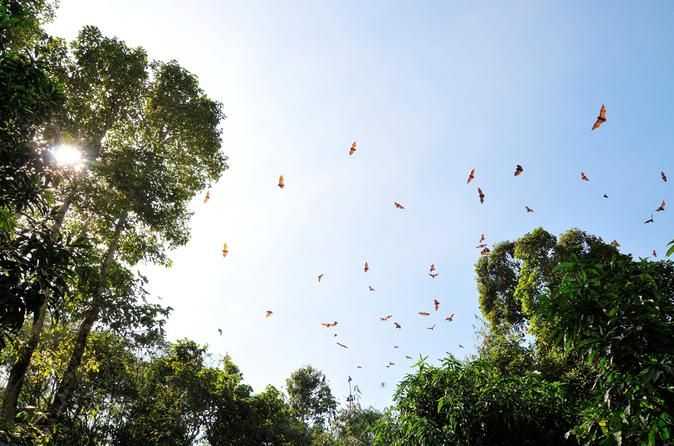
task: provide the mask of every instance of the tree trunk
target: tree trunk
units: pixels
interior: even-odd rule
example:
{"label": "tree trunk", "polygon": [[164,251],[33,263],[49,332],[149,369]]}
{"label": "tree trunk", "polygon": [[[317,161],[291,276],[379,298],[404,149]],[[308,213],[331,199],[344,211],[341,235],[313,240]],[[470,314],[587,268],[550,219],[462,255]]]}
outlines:
{"label": "tree trunk", "polygon": [[119,218],[116,224],[114,234],[100,269],[99,278],[99,283],[92,297],[91,306],[87,311],[84,319],[79,328],[77,338],[66,370],[57,388],[56,394],[52,403],[49,409],[49,422],[53,422],[60,417],[69,404],[74,390],[77,383],[77,378],[76,373],[81,363],[86,347],[88,337],[98,317],[101,305],[101,295],[104,290],[104,285],[107,279],[108,272],[117,249],[118,244],[121,233],[126,220],[126,211]]}
{"label": "tree trunk", "polygon": [[[20,349],[17,360],[12,366],[6,387],[2,407],[2,417],[7,425],[11,426],[15,420],[18,397],[21,391],[26,373],[30,365],[34,351],[38,347],[43,327],[47,314],[48,302],[50,297],[49,293],[45,293],[44,299],[34,317],[28,342]],[[58,237],[59,235],[68,210],[72,202],[72,195],[68,195],[58,211],[52,233],[53,237]]]}

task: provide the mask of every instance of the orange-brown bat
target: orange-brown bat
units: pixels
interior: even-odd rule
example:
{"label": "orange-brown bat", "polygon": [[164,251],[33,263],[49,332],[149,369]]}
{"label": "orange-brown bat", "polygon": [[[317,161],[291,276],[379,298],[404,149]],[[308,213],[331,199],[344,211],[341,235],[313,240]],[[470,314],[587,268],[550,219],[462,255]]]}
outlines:
{"label": "orange-brown bat", "polygon": [[394,206],[398,209],[405,209],[405,207],[400,203],[396,201],[395,203],[394,201]]}
{"label": "orange-brown bat", "polygon": [[514,176],[520,176],[524,171],[523,167],[521,165],[517,164],[514,172]]}
{"label": "orange-brown bat", "polygon": [[204,204],[208,202],[210,198],[210,191],[211,190],[207,191],[203,201]]}
{"label": "orange-brown bat", "polygon": [[666,201],[664,200],[663,199],[660,205],[655,211],[658,212],[664,211],[667,205]]}
{"label": "orange-brown bat", "polygon": [[417,315],[424,316],[430,316],[430,313],[429,312],[421,311],[417,313],[419,314]]}
{"label": "orange-brown bat", "polygon": [[527,213],[533,213],[535,212],[534,209],[530,208],[529,206],[525,206],[525,209]]}
{"label": "orange-brown bat", "polygon": [[392,319],[392,315],[388,314],[390,315],[383,316],[385,317],[380,317],[381,322],[382,321],[386,321],[390,319],[391,317]]}
{"label": "orange-brown bat", "polygon": [[227,256],[229,252],[227,243],[224,243],[223,246],[222,253],[223,257],[225,257]]}
{"label": "orange-brown bat", "polygon": [[326,328],[332,328],[337,326],[338,325],[338,321],[335,321],[331,322],[327,322],[321,323],[321,327],[322,326]]}
{"label": "orange-brown bat", "polygon": [[481,189],[481,188],[477,187],[479,188],[477,189],[479,198],[481,204],[484,203],[485,195]]}
{"label": "orange-brown bat", "polygon": [[349,150],[349,156],[352,156],[357,150],[357,142],[353,141],[351,146]]}
{"label": "orange-brown bat", "polygon": [[394,327],[397,329],[401,329],[401,325],[397,322],[394,322]]}
{"label": "orange-brown bat", "polygon": [[440,306],[440,301],[438,301],[435,297],[433,300],[433,303],[435,311],[438,311]]}
{"label": "orange-brown bat", "polygon": [[661,171],[661,178],[663,182],[667,182],[668,180],[667,176],[664,171]]}
{"label": "orange-brown bat", "polygon": [[364,264],[364,272],[368,272],[369,270],[369,266],[367,261],[365,261]]}
{"label": "orange-brown bat", "polygon": [[430,273],[436,272],[436,268],[435,264],[431,264],[429,268],[429,272],[432,272]]}
{"label": "orange-brown bat", "polygon": [[285,187],[285,183],[284,176],[280,174],[278,182],[278,187],[282,189]]}
{"label": "orange-brown bat", "polygon": [[599,114],[594,123],[592,127],[592,130],[598,129],[601,125],[607,121],[606,112],[606,108],[604,104],[602,104]]}
{"label": "orange-brown bat", "polygon": [[644,224],[653,223],[654,221],[652,213],[650,217],[650,218],[644,221]]}
{"label": "orange-brown bat", "polygon": [[475,168],[472,168],[469,172],[467,179],[467,184],[469,184],[475,177]]}
{"label": "orange-brown bat", "polygon": [[453,313],[449,314],[446,318],[445,316],[445,320],[450,322],[454,320],[455,315],[456,314]]}
{"label": "orange-brown bat", "polygon": [[268,318],[272,316],[273,315],[273,311],[269,310],[266,310],[265,313],[265,318]]}
{"label": "orange-brown bat", "polygon": [[350,348],[346,345],[339,342],[336,343],[336,344],[341,347],[345,349],[346,349]]}
{"label": "orange-brown bat", "polygon": [[481,256],[482,255],[485,256],[490,254],[490,250],[487,246],[480,251]]}
{"label": "orange-brown bat", "polygon": [[581,171],[580,175],[580,179],[583,181],[589,181],[589,177],[584,173],[586,172]]}

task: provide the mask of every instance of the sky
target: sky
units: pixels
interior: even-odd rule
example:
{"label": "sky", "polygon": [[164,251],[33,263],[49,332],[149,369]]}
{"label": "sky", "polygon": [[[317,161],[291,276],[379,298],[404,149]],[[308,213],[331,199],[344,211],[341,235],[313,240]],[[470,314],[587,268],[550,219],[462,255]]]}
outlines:
{"label": "sky", "polygon": [[[222,124],[223,149],[230,167],[212,189],[210,202],[195,199],[190,244],[171,253],[172,269],[145,266],[153,296],[174,308],[166,329],[170,339],[187,337],[208,345],[214,361],[229,353],[254,389],[261,392],[268,383],[282,388],[291,371],[308,364],[324,371],[338,400],[345,401],[348,375],[362,391],[362,404],[382,408],[390,405],[396,382],[414,370],[404,354],[434,362],[450,353],[462,359],[476,352],[479,309],[473,268],[480,252],[474,248],[482,232],[490,243],[514,239],[539,226],[555,234],[575,227],[620,243],[622,250],[640,258],[663,253],[674,234],[670,209],[656,215],[654,224],[642,224],[663,199],[672,200],[671,184],[660,181],[661,169],[674,176],[674,124],[674,9],[669,2],[576,1],[448,2],[396,1],[192,1],[63,0],[49,32],[71,39],[83,25],[94,25],[161,60],[175,60],[197,75],[206,94],[221,102],[228,117]],[[601,105],[606,103],[608,120],[598,131],[590,130]],[[401,331],[377,318],[388,313],[403,325]],[[440,275],[432,280],[427,274],[430,263],[436,264]],[[477,179],[466,186],[466,174],[474,166]],[[320,328],[320,322],[339,321],[335,330]],[[516,163],[525,167],[522,177],[512,176]],[[478,203],[477,185],[486,193],[485,204]],[[352,141],[359,143],[355,156],[347,156]],[[280,174],[286,176],[285,190],[276,186]],[[433,297],[441,301],[440,312],[432,311]],[[229,256],[221,257],[222,243],[229,245]],[[448,313],[457,314],[452,323],[443,320]],[[404,203],[406,210],[395,209],[393,201]],[[263,317],[267,308],[275,312],[269,320]],[[417,311],[430,311],[431,317],[419,317]],[[591,181],[579,180],[583,170]],[[371,271],[362,272],[366,259]]]}

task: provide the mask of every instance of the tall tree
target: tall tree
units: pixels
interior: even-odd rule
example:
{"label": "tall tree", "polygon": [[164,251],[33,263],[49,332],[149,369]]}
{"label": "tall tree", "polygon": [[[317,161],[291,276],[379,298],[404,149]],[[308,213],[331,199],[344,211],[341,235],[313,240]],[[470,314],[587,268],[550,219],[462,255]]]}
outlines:
{"label": "tall tree", "polygon": [[311,366],[305,366],[293,372],[286,382],[290,406],[298,418],[304,423],[309,426],[315,426],[322,429],[334,415],[337,407],[336,401],[328,384],[325,376],[321,371],[316,369]]}

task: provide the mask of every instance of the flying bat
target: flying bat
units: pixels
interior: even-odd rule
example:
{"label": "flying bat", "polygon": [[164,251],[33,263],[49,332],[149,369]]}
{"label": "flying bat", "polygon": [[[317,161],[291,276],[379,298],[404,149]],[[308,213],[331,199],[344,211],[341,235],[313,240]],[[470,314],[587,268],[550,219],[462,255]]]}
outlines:
{"label": "flying bat", "polygon": [[436,325],[437,324],[434,324],[430,327],[426,327],[427,330],[434,330],[434,329]]}
{"label": "flying bat", "polygon": [[429,268],[429,272],[432,272],[430,273],[436,272],[436,268],[435,264],[431,264]]}
{"label": "flying bat", "polygon": [[480,238],[478,244],[482,244],[486,239],[486,237],[484,233],[481,233]]}
{"label": "flying bat", "polygon": [[338,321],[335,321],[331,322],[327,322],[321,323],[321,327],[322,326],[326,328],[330,328],[335,327],[338,325]]}
{"label": "flying bat", "polygon": [[438,300],[434,298],[433,301],[434,307],[436,312],[437,310],[438,312],[440,305],[440,301],[438,301]]}
{"label": "flying bat", "polygon": [[486,245],[488,244],[482,243],[476,246],[477,249],[482,249],[488,246]]}
{"label": "flying bat", "polygon": [[664,171],[661,171],[660,176],[661,174],[661,178],[663,182],[667,182],[668,180],[668,178]]}
{"label": "flying bat", "polygon": [[484,203],[485,195],[481,189],[481,188],[477,187],[479,188],[477,189],[479,198],[481,204]]}
{"label": "flying bat", "polygon": [[430,313],[429,312],[421,311],[417,313],[419,314],[418,315],[426,317],[424,316],[430,316]]}
{"label": "flying bat", "polygon": [[603,198],[608,199],[609,198],[607,194],[603,194]]}
{"label": "flying bat", "polygon": [[394,327],[397,329],[401,329],[401,325],[397,322],[394,322]]}
{"label": "flying bat", "polygon": [[218,328],[217,330],[220,336],[222,336],[223,332],[221,328]]}
{"label": "flying bat", "polygon": [[586,172],[581,171],[580,175],[580,179],[587,182],[589,181],[589,177],[584,173]]}
{"label": "flying bat", "polygon": [[459,348],[463,348],[462,349],[465,347],[461,344],[458,344]]}
{"label": "flying bat", "polygon": [[364,272],[368,272],[369,270],[369,266],[367,261],[365,261],[364,264]]}
{"label": "flying bat", "polygon": [[357,150],[357,142],[354,141],[350,147],[349,150],[349,156],[352,156]]}
{"label": "flying bat", "polygon": [[389,314],[390,315],[383,316],[385,317],[380,317],[381,322],[382,321],[386,321],[388,320],[393,316]]}
{"label": "flying bat", "polygon": [[405,358],[409,360],[414,359],[409,355],[405,355]]}
{"label": "flying bat", "polygon": [[390,366],[395,366],[395,363],[391,361],[389,361],[388,364]]}
{"label": "flying bat", "polygon": [[210,198],[210,191],[207,191],[203,201],[204,204],[208,202]]}
{"label": "flying bat", "polygon": [[452,322],[455,316],[455,315],[456,314],[452,313],[450,314],[446,317],[445,318],[446,321]]}
{"label": "flying bat", "polygon": [[653,223],[654,221],[652,213],[650,217],[650,218],[644,221],[644,224]]}
{"label": "flying bat", "polygon": [[467,179],[467,184],[469,184],[475,177],[475,168],[472,168],[469,172]]}
{"label": "flying bat", "polygon": [[357,365],[356,368],[361,369],[364,367],[361,365]]}
{"label": "flying bat", "polygon": [[318,275],[317,278],[318,282],[320,283],[324,276],[324,274],[322,273]]}
{"label": "flying bat", "polygon": [[535,212],[534,209],[530,208],[529,206],[525,206],[525,209],[527,213],[533,213]]}
{"label": "flying bat", "polygon": [[369,290],[370,292],[374,292],[376,291],[375,288],[370,285],[368,285]]}
{"label": "flying bat", "polygon": [[222,255],[223,257],[227,257],[227,256],[229,252],[227,243],[225,243],[223,244]]}
{"label": "flying bat", "polygon": [[395,203],[394,201],[394,206],[398,209],[405,209],[405,206],[404,206],[400,203],[396,201]]}
{"label": "flying bat", "polygon": [[282,189],[285,187],[285,183],[284,176],[280,174],[278,182],[278,187]]}
{"label": "flying bat", "polygon": [[434,279],[434,278],[438,277],[439,273],[435,272],[431,272],[433,273],[428,273],[429,276]]}
{"label": "flying bat", "polygon": [[339,342],[336,343],[336,344],[341,347],[345,349],[346,349],[350,348],[346,345]]}
{"label": "flying bat", "polygon": [[592,130],[598,129],[601,125],[607,121],[606,112],[606,108],[604,104],[602,104],[599,114],[596,119],[592,127]]}
{"label": "flying bat", "polygon": [[658,212],[664,211],[667,205],[666,201],[664,200],[663,199],[660,205],[655,211]]}
{"label": "flying bat", "polygon": [[520,176],[524,171],[523,167],[521,165],[517,164],[514,172],[514,176]]}
{"label": "flying bat", "polygon": [[398,349],[400,347],[398,345],[394,345],[393,347],[394,349]]}
{"label": "flying bat", "polygon": [[653,257],[657,257],[657,254],[655,249],[652,250],[652,255]]}
{"label": "flying bat", "polygon": [[273,315],[273,311],[269,310],[266,310],[265,313],[265,318],[268,318],[272,316]]}

